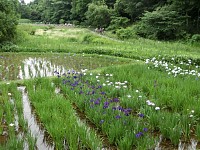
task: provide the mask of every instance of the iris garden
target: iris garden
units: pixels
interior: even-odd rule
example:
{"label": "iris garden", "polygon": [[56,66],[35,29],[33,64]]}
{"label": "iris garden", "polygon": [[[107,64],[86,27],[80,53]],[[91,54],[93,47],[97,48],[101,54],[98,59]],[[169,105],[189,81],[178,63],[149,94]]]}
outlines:
{"label": "iris garden", "polygon": [[[43,149],[118,149],[122,150],[133,149],[199,149],[200,127],[199,123],[200,115],[199,109],[200,103],[200,72],[199,55],[190,55],[193,59],[185,57],[174,57],[168,54],[168,58],[163,55],[158,55],[154,57],[149,57],[149,54],[142,57],[135,57],[140,59],[134,59],[134,52],[130,54],[131,58],[122,58],[100,54],[87,54],[80,51],[78,53],[68,52],[63,54],[53,53],[1,53],[0,62],[1,75],[0,98],[0,111],[1,125],[0,130],[1,136],[0,143],[0,148],[5,149],[22,149],[26,148],[33,149],[37,148],[42,149],[38,132],[42,133],[43,141]],[[35,126],[30,128],[29,117],[25,117],[26,112],[30,111],[35,121]],[[29,110],[24,109],[24,104],[25,98],[30,106]],[[126,57],[126,52],[121,51],[121,57]],[[33,130],[38,128],[39,132]]]}

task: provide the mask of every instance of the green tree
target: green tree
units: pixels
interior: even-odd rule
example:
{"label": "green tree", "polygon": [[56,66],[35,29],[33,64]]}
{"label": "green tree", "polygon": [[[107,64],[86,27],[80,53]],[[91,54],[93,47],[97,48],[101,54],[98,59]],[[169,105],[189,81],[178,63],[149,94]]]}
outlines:
{"label": "green tree", "polygon": [[44,1],[42,0],[34,0],[34,1],[27,5],[28,8],[29,6],[30,10],[30,18],[26,18],[34,21],[42,21],[42,15],[45,9],[44,6]]}
{"label": "green tree", "polygon": [[167,0],[136,0],[117,0],[114,6],[116,11],[117,11],[120,16],[130,18],[132,22],[138,20],[142,15],[145,11],[151,11],[155,9],[156,7],[161,6],[166,3]]}
{"label": "green tree", "polygon": [[105,0],[105,4],[109,7],[107,8],[112,8],[113,10],[114,6],[115,2],[116,4],[116,0]]}
{"label": "green tree", "polygon": [[111,16],[111,21],[109,27],[108,28],[109,30],[113,30],[114,33],[117,29],[118,29],[127,27],[130,21],[131,20],[125,17],[117,17],[113,16],[112,18]]}
{"label": "green tree", "polygon": [[26,19],[30,19],[31,17],[31,8],[27,5],[25,4],[24,0],[21,0],[19,7],[19,11],[18,11],[21,16],[21,18]]}
{"label": "green tree", "polygon": [[60,21],[61,19],[66,21],[70,21],[71,11],[71,0],[65,1],[67,0],[59,0],[55,1],[52,5],[53,5],[53,13],[52,20],[51,22],[55,23],[59,23],[59,19]]}
{"label": "green tree", "polygon": [[96,27],[108,27],[109,23],[110,25],[110,19],[111,21],[110,17],[111,17],[110,11],[107,6],[108,5],[101,4],[97,4],[99,5],[92,3],[90,3],[88,9],[87,13],[86,11],[86,16],[88,25],[90,25]]}
{"label": "green tree", "polygon": [[85,13],[87,12],[88,8],[88,4],[92,2],[92,0],[72,0],[71,16],[71,19],[74,20],[81,22],[84,22],[86,20]]}
{"label": "green tree", "polygon": [[18,17],[16,16],[16,12],[17,8],[16,7],[18,4],[18,2],[13,0],[13,1],[4,0],[0,0],[0,43],[1,43],[5,41],[9,41],[13,39],[15,37],[16,33],[16,28],[18,21]]}
{"label": "green tree", "polygon": [[200,1],[198,0],[181,0],[183,1],[175,0],[169,0],[169,1],[174,8],[176,10],[182,15],[186,16],[185,17],[186,24],[185,25],[186,28],[189,33],[200,33],[200,28],[199,30],[200,24]]}
{"label": "green tree", "polygon": [[141,36],[146,37],[144,38],[149,38],[163,40],[172,40],[183,37],[185,33],[184,28],[185,20],[185,16],[181,16],[178,11],[171,9],[173,8],[165,4],[165,6],[158,8],[154,11],[152,12],[148,12],[148,11],[143,14],[145,15],[141,17],[141,21],[137,24],[137,33]]}

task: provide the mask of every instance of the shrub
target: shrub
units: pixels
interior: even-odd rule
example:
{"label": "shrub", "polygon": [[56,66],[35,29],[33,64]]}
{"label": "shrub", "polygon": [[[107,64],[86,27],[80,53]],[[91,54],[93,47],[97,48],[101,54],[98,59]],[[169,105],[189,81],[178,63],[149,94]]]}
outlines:
{"label": "shrub", "polygon": [[64,19],[60,19],[59,22],[59,24],[64,24],[65,22],[65,20]]}
{"label": "shrub", "polygon": [[190,38],[191,43],[195,43],[200,42],[200,34],[194,34],[191,38],[191,40]]}
{"label": "shrub", "polygon": [[6,42],[1,43],[0,46],[0,51],[3,52],[18,52],[18,48],[17,45],[16,45],[11,42],[6,41]]}
{"label": "shrub", "polygon": [[14,42],[15,43],[25,42],[28,38],[29,37],[28,34],[30,33],[28,33],[21,28],[18,27],[16,31],[16,33],[17,33],[15,37]]}
{"label": "shrub", "polygon": [[133,38],[135,34],[134,33],[133,29],[130,27],[126,28],[122,28],[117,30],[116,33],[116,34],[118,38],[123,40],[126,39]]}
{"label": "shrub", "polygon": [[114,31],[118,29],[127,27],[127,26],[129,22],[131,20],[125,17],[111,17],[111,22],[108,28],[108,30],[114,30]]}
{"label": "shrub", "polygon": [[83,36],[81,40],[81,42],[85,42],[88,43],[92,42],[92,41],[94,38],[94,36],[90,34],[87,34]]}

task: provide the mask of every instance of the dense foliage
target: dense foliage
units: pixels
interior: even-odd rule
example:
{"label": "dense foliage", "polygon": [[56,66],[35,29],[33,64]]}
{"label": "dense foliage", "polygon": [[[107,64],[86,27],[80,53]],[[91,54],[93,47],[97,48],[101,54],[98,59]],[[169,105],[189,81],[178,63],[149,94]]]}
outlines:
{"label": "dense foliage", "polygon": [[16,33],[17,17],[15,12],[16,12],[17,7],[18,3],[17,0],[7,1],[9,0],[0,0],[0,43],[7,41],[13,40],[13,37],[14,39]]}
{"label": "dense foliage", "polygon": [[[200,20],[200,1],[196,0],[187,1],[169,0],[151,0],[153,1],[145,0],[79,0],[36,0],[27,5],[22,2],[20,11],[22,19],[30,19],[34,21],[46,23],[56,23],[54,24],[63,23],[72,23],[78,25],[90,26],[95,28],[98,27],[103,27],[108,30],[112,30],[114,33],[118,33],[119,38],[127,38],[131,37],[129,31],[130,33],[130,27],[127,32],[126,30],[127,25],[135,25],[137,27],[131,28],[133,33],[146,38],[156,39],[163,40],[169,40],[180,39],[184,37],[192,37],[193,34],[199,34],[200,32],[199,26]],[[118,32],[123,32],[123,37],[122,35]]]}
{"label": "dense foliage", "polygon": [[0,27],[0,42],[13,40],[16,32],[17,18],[18,13],[22,19],[29,19],[34,22],[38,22],[48,24],[72,24],[85,26],[89,26],[94,28],[101,27],[106,28],[106,30],[112,30],[120,39],[125,39],[139,36],[152,39],[165,40],[173,40],[190,38],[192,42],[199,41],[192,36],[198,37],[200,33],[200,1],[198,0],[183,1],[173,0],[131,0],[133,1],[127,0],[35,0],[27,5],[24,0],[20,0],[20,4],[17,0],[8,1],[4,0],[0,0],[0,20],[1,18]]}
{"label": "dense foliage", "polygon": [[169,9],[170,7],[166,5],[166,6],[161,7],[152,12],[145,12],[143,17],[141,17],[141,21],[138,24],[138,31],[137,29],[138,34],[139,34],[144,37],[162,40],[169,39],[174,39],[185,36],[184,35],[184,29],[185,17],[180,14],[179,13],[178,11],[171,9]]}

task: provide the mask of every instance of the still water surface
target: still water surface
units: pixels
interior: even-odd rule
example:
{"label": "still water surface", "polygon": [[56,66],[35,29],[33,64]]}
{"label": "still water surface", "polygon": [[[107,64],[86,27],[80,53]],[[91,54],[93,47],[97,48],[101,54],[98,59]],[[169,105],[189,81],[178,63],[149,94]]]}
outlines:
{"label": "still water surface", "polygon": [[36,77],[46,77],[53,76],[55,71],[59,72],[61,74],[65,72],[70,69],[75,69],[73,70],[79,71],[82,69],[87,69],[89,70],[112,65],[128,63],[131,60],[127,61],[120,61],[116,59],[106,56],[95,55],[85,56],[84,54],[80,55],[72,54],[69,53],[65,54],[44,54],[46,53],[38,54],[31,54],[9,53],[0,53],[0,81],[16,80],[23,79],[28,79]]}

